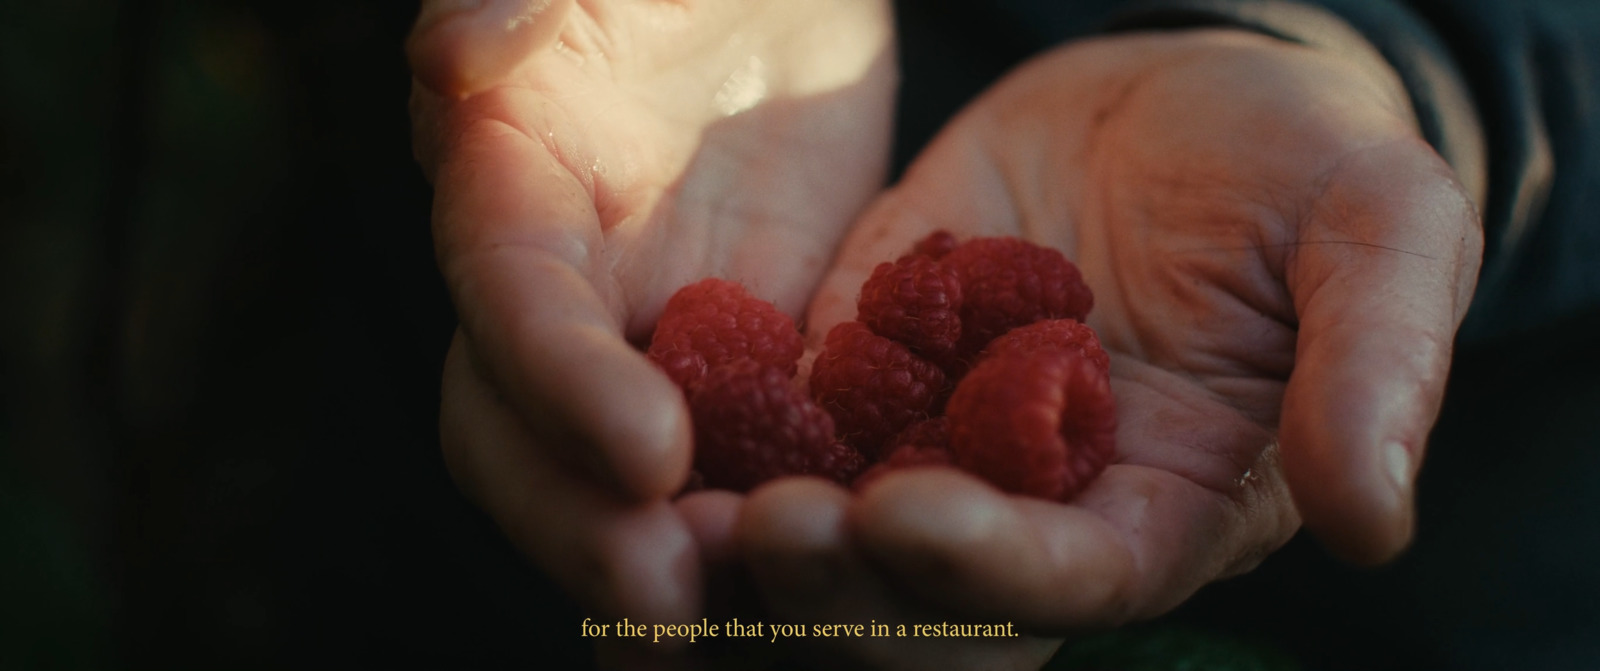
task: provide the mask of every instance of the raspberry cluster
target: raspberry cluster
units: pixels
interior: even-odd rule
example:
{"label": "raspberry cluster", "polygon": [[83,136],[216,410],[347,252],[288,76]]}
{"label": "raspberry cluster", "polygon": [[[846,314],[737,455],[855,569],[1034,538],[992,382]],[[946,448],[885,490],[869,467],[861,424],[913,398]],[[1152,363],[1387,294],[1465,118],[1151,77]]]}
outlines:
{"label": "raspberry cluster", "polygon": [[879,265],[860,290],[857,319],[833,327],[811,369],[808,396],[794,376],[803,346],[791,319],[730,281],[710,279],[685,287],[669,301],[647,353],[686,391],[695,430],[695,467],[706,486],[743,491],[782,475],[817,475],[859,487],[895,469],[925,466],[955,466],[985,479],[1005,491],[1067,501],[1094,479],[1112,459],[1116,426],[1115,402],[1109,385],[1109,358],[1092,329],[1082,323],[1094,301],[1077,268],[1058,251],[1013,238],[974,238],[963,242],[941,230],[918,242],[906,256]]}

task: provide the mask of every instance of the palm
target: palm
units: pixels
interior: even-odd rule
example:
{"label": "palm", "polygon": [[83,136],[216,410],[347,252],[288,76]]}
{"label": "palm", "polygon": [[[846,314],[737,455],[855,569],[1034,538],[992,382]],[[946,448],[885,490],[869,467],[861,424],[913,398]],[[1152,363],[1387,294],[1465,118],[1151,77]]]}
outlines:
{"label": "palm", "polygon": [[[1171,608],[1209,581],[1248,569],[1294,534],[1306,503],[1393,499],[1369,488],[1373,440],[1420,440],[1437,408],[1440,374],[1477,268],[1470,205],[1439,159],[1416,137],[1403,96],[1332,57],[1251,36],[1195,33],[1192,38],[1133,37],[1080,44],[1037,60],[999,84],[960,115],[862,220],[811,308],[812,336],[853,315],[854,292],[876,263],[900,254],[917,238],[938,227],[969,235],[1017,235],[1061,249],[1078,262],[1097,298],[1089,318],[1112,354],[1113,388],[1119,400],[1118,453],[1106,473],[1068,505],[1005,497],[965,476],[935,470],[890,477],[847,505],[851,545],[884,569],[888,580],[922,600],[982,617],[1004,617],[1050,629],[1154,615]],[[754,497],[758,510],[827,505],[821,493],[796,487]],[[748,547],[786,549],[803,544],[761,527],[750,521]],[[1348,527],[1369,522],[1362,502],[1336,511]],[[1300,458],[1297,475],[1283,465]]]}
{"label": "palm", "polygon": [[[1317,206],[1318,192],[1284,185],[1318,186],[1318,175],[1339,158],[1332,147],[1309,146],[1316,135],[1338,136],[1344,128],[1307,128],[1275,142],[1257,142],[1260,119],[1283,118],[1284,109],[1238,107],[1239,95],[1214,89],[1220,85],[1254,86],[1247,60],[1233,73],[1213,62],[1193,62],[1193,71],[1169,70],[1132,88],[1110,87],[1117,98],[1097,101],[1061,79],[1059,57],[1042,62],[965,113],[915,167],[913,178],[878,204],[855,239],[884,239],[867,252],[851,245],[817,303],[816,331],[848,316],[849,286],[885,256],[881,252],[940,226],[968,234],[1021,236],[1066,250],[1080,265],[1097,298],[1089,320],[1115,358],[1113,373],[1123,410],[1117,464],[1155,468],[1220,495],[1232,491],[1273,441],[1284,388],[1294,361],[1295,310],[1283,281],[1285,257],[1296,234],[1296,215]],[[1031,112],[1068,116],[1018,132],[1019,118]],[[1212,96],[1195,96],[1184,87],[1211,87]],[[1040,173],[1056,177],[1032,186],[1025,181]],[[1171,104],[1178,99],[1200,101],[1203,106]],[[1205,84],[1195,84],[1194,72],[1207,74]]]}
{"label": "palm", "polygon": [[[1128,91],[1102,123],[1092,123],[1097,101],[1087,100],[1044,60],[970,107],[923,155],[903,183],[878,202],[853,235],[812,310],[813,337],[850,313],[854,290],[874,264],[897,253],[932,228],[946,228],[960,235],[1012,235],[1062,249],[1079,264],[1097,299],[1089,320],[1113,356],[1113,386],[1120,404],[1116,463],[1072,505],[1111,517],[1113,528],[1128,524],[1178,547],[1213,543],[1217,516],[1235,515],[1241,501],[1266,505],[1254,512],[1272,531],[1272,545],[1247,554],[1215,559],[1207,577],[1243,571],[1299,524],[1272,457],[1283,391],[1295,354],[1294,311],[1282,282],[1281,255],[1263,244],[1292,235],[1292,227],[1270,203],[1253,202],[1243,194],[1260,193],[1282,198],[1257,156],[1242,156],[1243,151],[1277,152],[1281,147],[1237,147],[1218,140],[1235,109],[1219,104],[1216,118],[1186,106],[1187,123],[1171,123],[1172,107],[1158,80]],[[1150,608],[1163,611],[1200,586],[1144,585],[1168,594]],[[1068,116],[1048,124],[1026,124],[1032,112]],[[1155,504],[1138,512],[1140,519],[1115,519],[1140,500]],[[1166,81],[1183,82],[1186,73],[1177,72]]]}
{"label": "palm", "polygon": [[555,44],[532,55],[506,85],[465,103],[526,133],[584,188],[593,205],[586,220],[567,223],[603,231],[605,258],[594,268],[596,285],[624,312],[632,336],[646,331],[672,290],[706,275],[735,277],[794,314],[804,305],[845,228],[881,181],[887,155],[894,72],[886,6],[877,0],[800,3],[745,3],[728,0],[703,3],[577,3],[569,12]]}
{"label": "palm", "polygon": [[[701,562],[725,552],[712,527],[735,511],[739,501],[706,495],[668,501],[689,475],[689,438],[682,394],[627,341],[644,338],[673,290],[708,274],[737,279],[794,315],[804,307],[846,227],[882,184],[895,79],[886,1],[874,0],[807,2],[553,0],[541,3],[488,3],[480,10],[419,21],[409,48],[420,83],[413,98],[416,152],[435,186],[434,229],[438,258],[463,324],[444,371],[441,440],[452,474],[529,556],[593,611],[644,621],[689,621],[699,608]],[[502,7],[537,8],[507,21]]]}

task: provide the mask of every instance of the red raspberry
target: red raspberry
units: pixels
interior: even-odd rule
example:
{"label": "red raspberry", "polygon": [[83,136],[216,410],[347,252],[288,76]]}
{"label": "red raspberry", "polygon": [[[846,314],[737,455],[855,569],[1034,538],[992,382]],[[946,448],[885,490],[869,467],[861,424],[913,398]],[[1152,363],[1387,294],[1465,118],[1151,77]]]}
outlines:
{"label": "red raspberry", "polygon": [[906,444],[892,450],[886,459],[863,472],[855,481],[852,486],[857,489],[863,489],[872,482],[892,471],[925,466],[953,466],[953,456],[948,448],[926,447],[910,444]]}
{"label": "red raspberry", "polygon": [[829,332],[822,352],[814,362],[810,380],[811,392],[818,402],[831,413],[837,423],[840,438],[871,458],[881,454],[884,442],[915,421],[929,417],[936,409],[935,404],[945,384],[945,376],[937,366],[913,354],[906,346],[873,333],[864,324],[852,321],[839,324]]}
{"label": "red raspberry", "polygon": [[1094,330],[1081,322],[1071,319],[1051,319],[1016,328],[990,342],[981,355],[980,359],[1008,352],[1025,353],[1049,347],[1069,348],[1094,362],[1102,371],[1109,372],[1109,357],[1102,347]]}
{"label": "red raspberry", "polygon": [[695,437],[695,465],[708,487],[747,491],[768,480],[787,475],[814,475],[828,478],[848,484],[866,464],[859,452],[834,440],[834,420],[792,384],[789,376],[779,369],[748,359],[742,359],[712,368],[695,387],[689,402]]}
{"label": "red raspberry", "polygon": [[891,452],[901,447],[910,446],[948,450],[950,445],[949,417],[939,416],[913,423],[897,434],[886,445],[885,452]]}
{"label": "red raspberry", "polygon": [[955,237],[948,231],[941,229],[935,231],[917,242],[908,256],[915,255],[921,255],[930,257],[936,260],[941,259],[957,247],[958,243]]}
{"label": "red raspberry", "polygon": [[672,380],[685,390],[703,378],[708,368],[707,361],[703,355],[691,349],[683,349],[676,346],[665,346],[658,350],[653,340],[651,349],[648,353],[658,366],[666,372]]}
{"label": "red raspberry", "polygon": [[669,299],[654,332],[648,355],[686,391],[710,369],[738,358],[748,357],[786,372],[791,378],[797,370],[797,362],[803,351],[803,339],[789,316],[777,310],[773,304],[751,296],[741,285],[727,280],[709,278],[682,288]]}
{"label": "red raspberry", "polygon": [[887,455],[882,461],[859,476],[853,485],[857,489],[864,488],[867,484],[890,471],[922,466],[953,466],[954,456],[950,448],[948,418],[941,416],[917,422],[907,427],[888,442],[883,451]]}
{"label": "red raspberry", "polygon": [[954,350],[960,338],[961,324],[959,316],[962,300],[961,284],[954,270],[927,256],[912,255],[893,262],[880,264],[862,287],[858,305],[858,319],[877,334],[905,344],[914,352],[930,358],[944,357]]}
{"label": "red raspberry", "polygon": [[955,269],[960,279],[963,295],[961,315],[962,332],[958,355],[970,360],[992,340],[1014,328],[1045,319],[1070,318],[1082,321],[1093,306],[1093,295],[1084,283],[1078,268],[1056,250],[1039,246],[1017,238],[975,238],[955,247],[942,262]]}
{"label": "red raspberry", "polygon": [[1113,456],[1116,424],[1115,402],[1106,373],[1092,361],[1069,349],[1048,348],[1028,353],[1004,353],[981,360],[959,385],[948,403],[951,441],[957,465],[1006,491],[1062,501],[1070,500],[1104,469]]}

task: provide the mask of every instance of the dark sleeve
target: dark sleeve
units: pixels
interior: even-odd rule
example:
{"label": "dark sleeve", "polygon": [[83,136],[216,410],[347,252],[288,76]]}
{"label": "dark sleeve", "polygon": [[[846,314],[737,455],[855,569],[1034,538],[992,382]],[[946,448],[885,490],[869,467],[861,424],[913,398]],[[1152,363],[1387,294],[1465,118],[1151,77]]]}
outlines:
{"label": "dark sleeve", "polygon": [[[1411,96],[1425,137],[1481,197],[1487,250],[1477,293],[1460,338],[1468,345],[1555,324],[1600,309],[1600,113],[1600,39],[1584,39],[1600,34],[1600,3],[1584,0],[1307,0],[1169,0],[1145,2],[1086,2],[1102,14],[1062,21],[1057,37],[1097,30],[1149,30],[1221,25],[1241,27],[1316,47],[1377,53],[1398,71]],[[1013,2],[1012,8],[1037,12],[1041,3]],[[1035,16],[1032,25],[1051,25]]]}

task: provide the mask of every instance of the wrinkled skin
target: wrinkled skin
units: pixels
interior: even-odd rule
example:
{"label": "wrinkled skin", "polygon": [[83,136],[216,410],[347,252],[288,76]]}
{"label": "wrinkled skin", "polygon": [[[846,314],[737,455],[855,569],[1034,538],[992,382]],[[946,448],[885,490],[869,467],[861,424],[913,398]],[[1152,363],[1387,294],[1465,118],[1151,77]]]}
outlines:
{"label": "wrinkled skin", "polygon": [[[887,11],[879,2],[829,3],[554,3],[508,30],[496,4],[476,15],[421,18],[409,48],[421,84],[414,99],[418,156],[435,184],[438,258],[463,322],[445,369],[442,438],[453,477],[533,560],[597,614],[652,622],[693,621],[702,607],[703,567],[743,561],[772,616],[799,622],[1013,621],[1030,635],[1008,641],[856,639],[817,652],[880,668],[1037,668],[1067,631],[1161,614],[1210,581],[1248,570],[1305,524],[1338,553],[1359,562],[1381,561],[1403,548],[1411,533],[1411,484],[1440,401],[1453,337],[1473,290],[1482,244],[1471,198],[1417,133],[1404,94],[1388,70],[1243,33],[1209,31],[1123,36],[1080,43],[1039,57],[983,94],[922,153],[903,181],[877,199],[833,255],[852,218],[877,189],[886,154],[893,79]],[[709,274],[739,279],[793,315],[805,310],[812,344],[844,318],[870,269],[937,227],[968,235],[1019,235],[1063,250],[1080,264],[1098,299],[1089,321],[1105,338],[1120,408],[1117,463],[1070,505],[1007,497],[968,476],[937,468],[887,476],[859,495],[814,479],[779,480],[744,497],[716,491],[670,499],[685,480],[690,450],[681,396],[635,351],[672,289]],[[756,61],[771,78],[761,101],[739,113],[749,87],[727,84]],[[619,667],[648,661],[609,650]]]}
{"label": "wrinkled skin", "polygon": [[[941,227],[966,235],[1015,235],[1062,249],[1079,263],[1098,300],[1088,320],[1110,350],[1119,417],[1117,462],[1069,505],[1008,496],[951,469],[923,469],[881,479],[857,497],[813,480],[778,483],[752,493],[739,527],[740,541],[769,601],[798,621],[902,618],[906,604],[922,605],[933,622],[954,615],[1016,624],[1045,635],[1165,613],[1210,581],[1247,571],[1290,538],[1304,521],[1331,549],[1354,562],[1381,562],[1401,550],[1411,536],[1411,484],[1440,404],[1453,340],[1474,288],[1483,242],[1472,199],[1416,131],[1407,100],[1390,72],[1242,32],[1199,31],[1109,38],[1076,44],[1035,59],[986,93],[951,123],[851,234],[811,309],[812,338],[850,316],[853,293],[877,261],[900,254],[925,233]],[[949,653],[926,646],[875,649],[869,639],[854,652],[884,668],[925,668]],[[1036,668],[1050,653],[1043,640],[979,662],[971,668]],[[844,576],[824,587],[808,575]]]}
{"label": "wrinkled skin", "polygon": [[647,338],[668,297],[681,285],[712,275],[740,281],[793,316],[800,315],[849,226],[883,184],[896,75],[888,5],[871,0],[760,4],[728,0],[683,3],[557,0],[552,2],[492,2],[479,9],[449,14],[446,2],[427,2],[407,46],[417,80],[412,103],[417,157],[435,187],[434,229],[438,261],[462,321],[443,378],[442,441],[451,475],[525,553],[597,616],[657,623],[690,621],[701,609],[702,565],[722,551],[739,500],[711,494],[669,500],[689,478],[690,436],[682,394],[634,346]]}

